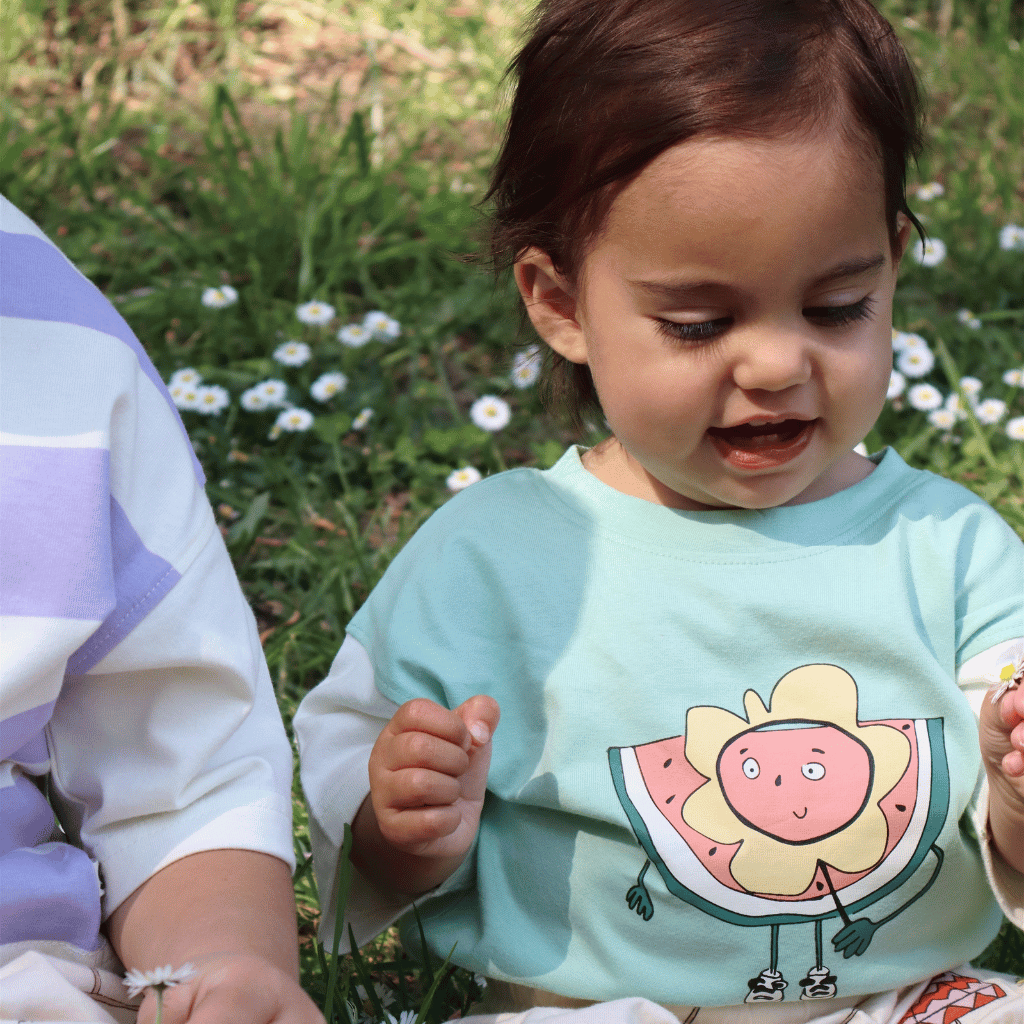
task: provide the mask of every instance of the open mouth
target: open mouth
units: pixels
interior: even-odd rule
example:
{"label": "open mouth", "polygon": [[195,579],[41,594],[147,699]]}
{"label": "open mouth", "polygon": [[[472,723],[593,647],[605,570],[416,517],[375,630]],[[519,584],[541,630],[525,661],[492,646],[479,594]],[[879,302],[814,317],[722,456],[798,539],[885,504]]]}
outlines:
{"label": "open mouth", "polygon": [[786,419],[778,422],[758,425],[744,424],[729,428],[709,428],[707,432],[715,447],[726,461],[740,468],[754,469],[780,465],[796,457],[807,446],[813,433],[817,420]]}

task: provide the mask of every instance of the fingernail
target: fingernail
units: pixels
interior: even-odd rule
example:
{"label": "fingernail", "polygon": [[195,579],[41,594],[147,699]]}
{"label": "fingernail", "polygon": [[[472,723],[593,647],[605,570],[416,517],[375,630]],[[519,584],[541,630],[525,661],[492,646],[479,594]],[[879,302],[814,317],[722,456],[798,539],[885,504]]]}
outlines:
{"label": "fingernail", "polygon": [[476,741],[481,744],[485,744],[491,737],[491,732],[487,725],[481,721],[472,722],[468,727],[469,731]]}

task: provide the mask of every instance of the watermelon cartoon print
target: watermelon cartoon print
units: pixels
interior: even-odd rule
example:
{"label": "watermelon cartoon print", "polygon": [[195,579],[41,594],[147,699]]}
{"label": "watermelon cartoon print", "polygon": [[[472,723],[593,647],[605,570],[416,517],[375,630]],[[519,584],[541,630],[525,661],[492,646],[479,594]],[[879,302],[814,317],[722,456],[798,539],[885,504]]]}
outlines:
{"label": "watermelon cartoon print", "polygon": [[[949,784],[941,719],[857,721],[857,683],[838,666],[818,664],[799,667],[778,680],[767,707],[752,689],[744,695],[745,718],[715,706],[692,707],[686,717],[686,733],[637,746],[609,748],[609,762],[617,794],[647,859],[625,901],[647,922],[654,916],[654,904],[644,878],[653,862],[671,894],[728,924],[765,929],[765,967],[747,982],[746,1002],[782,1000],[789,985],[778,966],[779,928],[790,924],[814,924],[813,964],[800,981],[802,999],[832,999],[839,991],[839,978],[825,962],[823,931],[828,921],[839,925],[830,943],[845,958],[864,955],[874,935],[931,887],[942,865],[943,851],[935,844],[948,812]],[[928,873],[913,885],[897,909],[875,921],[862,913],[874,903],[903,886],[924,864]]]}

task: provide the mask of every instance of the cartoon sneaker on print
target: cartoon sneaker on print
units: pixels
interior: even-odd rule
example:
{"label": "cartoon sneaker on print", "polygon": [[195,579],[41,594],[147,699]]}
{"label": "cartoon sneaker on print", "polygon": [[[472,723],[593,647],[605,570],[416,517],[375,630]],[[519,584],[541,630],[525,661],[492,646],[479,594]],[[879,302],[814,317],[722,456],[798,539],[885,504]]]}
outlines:
{"label": "cartoon sneaker on print", "polygon": [[[784,1000],[789,986],[778,961],[780,928],[813,925],[813,964],[799,980],[800,1000],[835,999],[842,980],[825,961],[823,931],[829,921],[841,925],[830,939],[834,952],[847,959],[865,954],[876,931],[893,920],[934,885],[945,855],[936,843],[949,807],[949,779],[941,718],[857,721],[858,693],[854,679],[839,666],[815,663],[790,670],[774,687],[767,706],[753,689],[744,694],[745,718],[715,706],[692,706],[686,716],[686,734],[607,751],[617,795],[648,858],[625,899],[629,907],[649,922],[655,907],[643,879],[653,861],[670,893],[725,924],[766,930],[765,959],[758,974],[747,981],[746,1003]],[[878,921],[858,914],[900,889],[930,860],[930,871],[907,888],[901,905]]]}

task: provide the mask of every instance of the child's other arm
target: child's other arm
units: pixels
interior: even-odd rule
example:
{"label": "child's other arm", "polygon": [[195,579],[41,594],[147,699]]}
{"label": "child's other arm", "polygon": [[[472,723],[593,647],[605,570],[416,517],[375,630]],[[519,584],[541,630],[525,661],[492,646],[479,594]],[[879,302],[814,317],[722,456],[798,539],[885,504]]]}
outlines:
{"label": "child's other arm", "polygon": [[994,843],[1005,862],[1024,875],[1024,686],[1005,693],[997,703],[986,697],[982,706],[980,721],[980,740],[983,759],[989,782],[990,799],[989,824]]}
{"label": "child's other arm", "polygon": [[[107,925],[112,945],[126,967],[147,970],[169,964],[177,968],[190,961],[197,971],[188,981],[164,993],[163,1024],[264,1024],[285,1020],[299,1024],[324,1024],[323,1016],[299,984],[296,911],[290,869],[285,862],[267,854],[238,848],[203,851],[175,861],[152,876],[115,910]],[[154,1024],[156,1007],[155,995],[149,991],[139,1013],[139,1024]]]}
{"label": "child's other arm", "polygon": [[441,884],[459,867],[474,842],[484,799],[491,754],[491,739],[501,714],[494,699],[479,694],[452,711],[423,698],[403,703],[376,741],[369,759],[370,792],[353,821],[353,862],[371,883],[388,894],[416,896]]}

